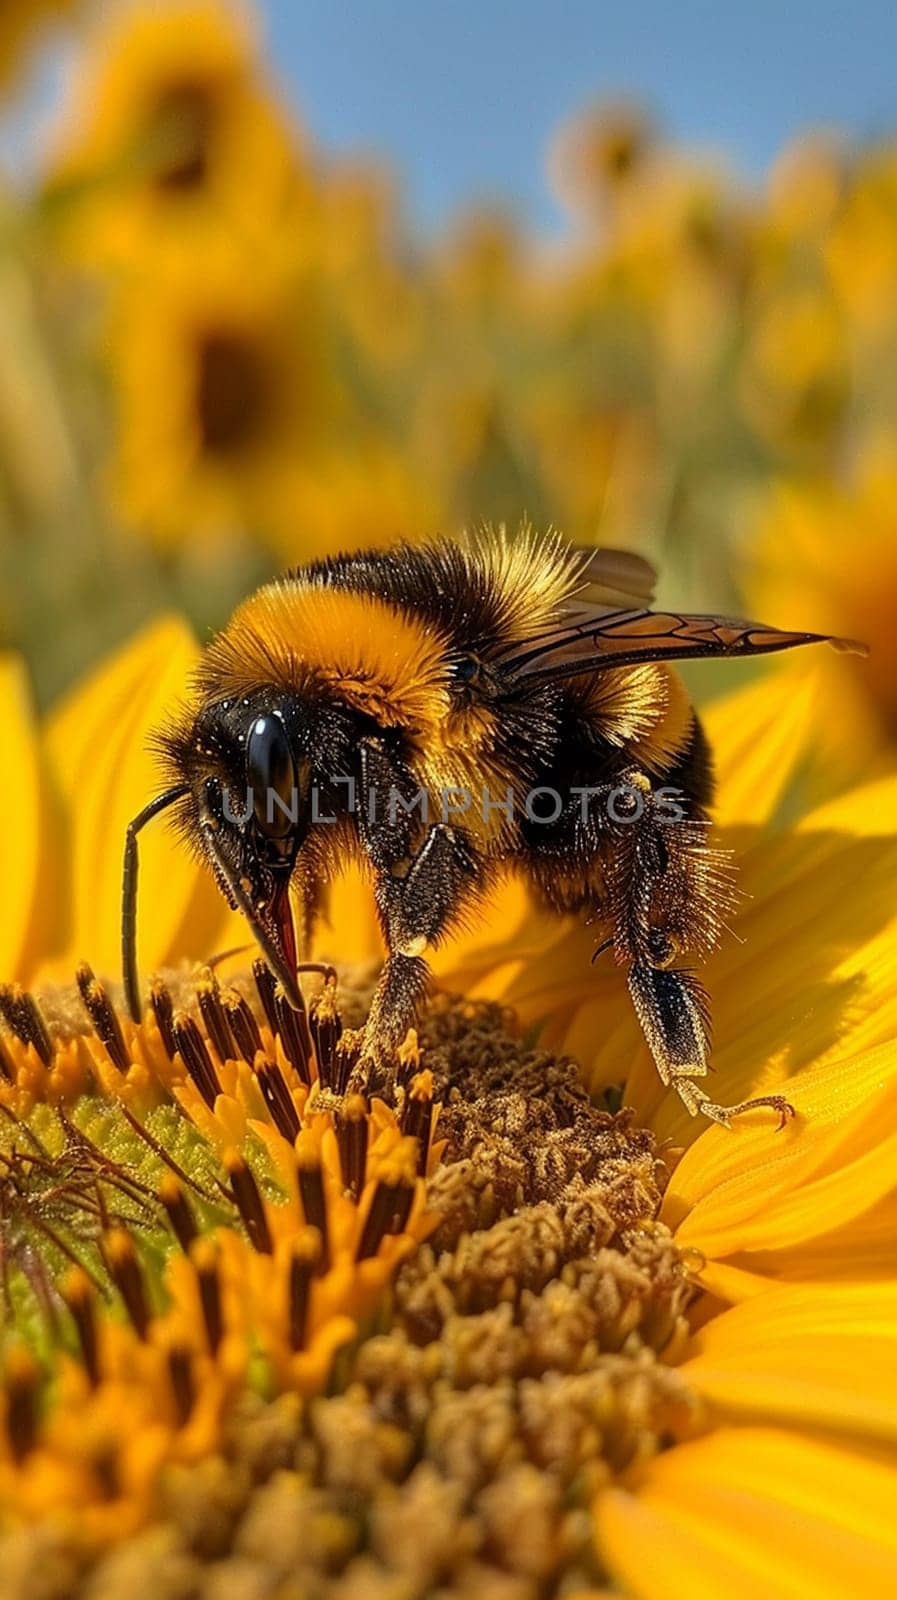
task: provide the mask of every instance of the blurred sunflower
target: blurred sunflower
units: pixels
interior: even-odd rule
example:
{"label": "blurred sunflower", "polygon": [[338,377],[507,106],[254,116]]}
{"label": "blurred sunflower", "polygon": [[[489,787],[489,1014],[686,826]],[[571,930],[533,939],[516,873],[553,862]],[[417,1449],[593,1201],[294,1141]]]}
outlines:
{"label": "blurred sunflower", "polygon": [[578,221],[605,221],[608,213],[634,183],[638,182],[659,152],[657,134],[647,114],[631,102],[599,104],[575,116],[557,131],[548,154],[548,173],[557,196]]}
{"label": "blurred sunflower", "polygon": [[761,227],[768,230],[768,237],[759,242],[768,245],[774,241],[779,247],[774,259],[782,261],[782,246],[805,248],[807,243],[822,240],[830,228],[844,194],[848,173],[847,153],[837,136],[824,132],[802,135],[786,145],[773,162],[769,178],[767,215],[761,219]]}
{"label": "blurred sunflower", "polygon": [[850,395],[850,352],[844,321],[836,298],[823,288],[804,286],[788,292],[780,284],[767,301],[749,313],[745,348],[739,380],[740,401],[747,419],[760,435],[774,444],[790,449],[820,449],[831,453]]}
{"label": "blurred sunflower", "polygon": [[106,350],[118,417],[116,451],[109,476],[114,505],[125,523],[145,531],[161,545],[243,528],[263,537],[285,519],[284,499],[289,479],[313,467],[339,416],[340,395],[331,359],[314,271],[269,242],[263,251],[205,248],[201,273],[189,254],[156,264],[154,272],[134,278],[115,299]]}
{"label": "blurred sunflower", "polygon": [[[442,981],[464,986],[464,1002],[436,998],[401,1060],[396,1109],[343,1093],[353,1035],[341,1036],[330,980],[298,1022],[263,967],[221,989],[213,972],[158,981],[139,1027],[116,1011],[115,992],[82,968],[76,995],[4,987],[0,1100],[7,1108],[0,1178],[18,1198],[6,1221],[18,1334],[5,1362],[4,1502],[35,1533],[12,1544],[24,1596],[53,1548],[52,1600],[91,1573],[91,1594],[115,1594],[125,1567],[102,1547],[121,1538],[144,1580],[167,1594],[163,1549],[195,1586],[211,1558],[265,1589],[320,1593],[338,1576],[355,1593],[466,1594],[511,1581],[528,1600],[562,1584],[660,1599],[674,1586],[689,1594],[847,1595],[861,1572],[873,1592],[889,1593],[897,1573],[890,1446],[896,1434],[893,1114],[896,1096],[894,779],[830,802],[790,830],[779,823],[814,731],[818,683],[812,671],[768,678],[713,708],[709,721],[721,768],[720,820],[754,897],[735,925],[746,942],[717,956],[708,973],[719,1025],[715,1091],[722,1100],[783,1086],[798,1115],[781,1131],[760,1112],[727,1129],[701,1126],[664,1092],[634,1035],[620,975],[591,968],[589,931],[547,921],[510,886],[496,908],[504,921],[442,958]],[[59,714],[44,755],[78,795],[81,873],[91,878],[100,970],[111,969],[119,815],[150,787],[132,746],[191,655],[183,634],[167,622],[138,640]],[[153,962],[179,891],[196,873],[163,837],[143,876],[141,940]],[[19,729],[22,810],[33,811],[44,768],[30,743],[20,679],[9,674],[5,717]],[[43,837],[19,825],[17,928],[34,918]],[[339,949],[343,925],[362,955],[367,903],[345,888],[328,937]],[[618,1113],[591,1102],[572,1063],[548,1050],[578,1053],[591,1086],[625,1102]],[[508,1002],[543,1031],[534,1051],[508,1034]],[[195,923],[192,956],[209,958],[220,931]],[[52,1267],[68,1245],[80,1268],[52,1290]],[[89,1268],[122,1309],[111,1318],[85,1278]],[[297,1411],[269,1401],[276,1391],[311,1396]],[[44,1364],[59,1377],[51,1403],[41,1397]],[[349,989],[350,1020],[361,1016],[366,990]],[[35,921],[12,955],[40,940]],[[320,1272],[322,1224],[332,1253]],[[137,1530],[162,1521],[163,1542]]]}
{"label": "blurred sunflower", "polygon": [[897,642],[894,625],[897,598],[897,467],[889,441],[884,449],[867,446],[850,483],[845,485],[826,478],[778,484],[762,504],[746,559],[746,585],[754,608],[773,607],[797,620],[812,616],[821,628],[835,627],[870,646],[869,659],[842,658],[834,668],[827,663],[821,708],[819,750],[831,773],[859,777],[868,771],[893,770],[897,745]]}
{"label": "blurred sunflower", "polygon": [[305,463],[298,457],[285,466],[270,521],[267,539],[283,561],[291,562],[330,554],[346,547],[379,548],[403,539],[413,542],[436,534],[444,523],[441,498],[430,474],[420,469],[407,453],[373,429],[357,426],[342,449],[324,449]]}
{"label": "blurred sunflower", "polygon": [[897,282],[897,232],[894,221],[897,198],[897,149],[890,143],[872,146],[857,157],[842,204],[823,243],[824,258],[836,290],[866,348],[866,355],[873,360],[881,339],[894,337],[895,286]]}
{"label": "blurred sunflower", "polygon": [[80,64],[54,142],[46,183],[69,246],[85,263],[134,262],[148,249],[155,258],[170,243],[180,250],[201,247],[208,233],[229,234],[246,244],[262,241],[289,205],[307,195],[310,177],[297,151],[292,128],[276,102],[261,65],[254,16],[247,7],[216,0],[164,0],[161,4],[135,3],[103,10]]}

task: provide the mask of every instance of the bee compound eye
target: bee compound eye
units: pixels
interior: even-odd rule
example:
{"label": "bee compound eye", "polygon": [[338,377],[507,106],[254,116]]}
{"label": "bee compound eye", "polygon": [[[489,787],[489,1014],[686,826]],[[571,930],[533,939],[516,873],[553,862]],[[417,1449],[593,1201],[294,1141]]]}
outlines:
{"label": "bee compound eye", "polygon": [[467,686],[475,683],[480,673],[480,663],[478,659],[471,655],[459,657],[454,664],[453,673],[456,683]]}
{"label": "bee compound eye", "polygon": [[284,838],[296,821],[296,772],[289,740],[282,719],[275,714],[263,714],[255,719],[247,737],[246,750],[247,782],[251,791],[255,819],[262,832],[269,838]]}

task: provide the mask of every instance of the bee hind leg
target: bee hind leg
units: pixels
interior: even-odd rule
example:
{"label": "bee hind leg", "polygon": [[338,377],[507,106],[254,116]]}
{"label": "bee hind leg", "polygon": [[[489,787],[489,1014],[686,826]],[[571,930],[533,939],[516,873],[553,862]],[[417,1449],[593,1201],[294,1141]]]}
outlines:
{"label": "bee hind leg", "polygon": [[793,1106],[781,1095],[758,1096],[728,1107],[717,1104],[695,1080],[706,1076],[709,1070],[709,1002],[705,991],[692,972],[633,963],[629,970],[629,987],[635,1010],[663,1083],[675,1089],[690,1115],[703,1114],[713,1121],[729,1127],[731,1117],[756,1108],[769,1107],[779,1112],[780,1128],[795,1114]]}

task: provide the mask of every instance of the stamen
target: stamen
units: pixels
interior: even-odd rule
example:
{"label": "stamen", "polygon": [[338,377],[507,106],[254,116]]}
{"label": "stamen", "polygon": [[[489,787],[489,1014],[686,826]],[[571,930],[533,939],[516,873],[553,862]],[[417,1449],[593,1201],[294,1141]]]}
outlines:
{"label": "stamen", "polygon": [[277,982],[264,960],[258,958],[253,962],[252,969],[258,995],[269,1027],[274,1035],[278,1031],[274,999],[277,986]]}
{"label": "stamen", "polygon": [[210,1040],[221,1063],[234,1058],[235,1048],[225,1012],[221,1002],[219,985],[210,971],[200,979],[197,985],[197,996],[200,1013]]}
{"label": "stamen", "polygon": [[316,1229],[320,1237],[321,1247],[317,1271],[324,1274],[330,1267],[330,1252],[326,1205],[320,1156],[315,1136],[308,1131],[304,1131],[297,1137],[296,1146],[298,1186],[306,1224]]}
{"label": "stamen", "polygon": [[385,1234],[402,1232],[409,1216],[414,1194],[414,1168],[409,1169],[409,1161],[402,1158],[401,1150],[397,1150],[375,1188],[356,1252],[356,1260],[363,1260],[375,1255]]}
{"label": "stamen", "polygon": [[262,1041],[255,1018],[245,998],[232,988],[222,993],[222,1001],[229,1026],[240,1057],[248,1063],[252,1063],[257,1053],[263,1049]]}
{"label": "stamen", "polygon": [[0,1013],[10,1029],[24,1045],[32,1044],[45,1067],[51,1067],[54,1055],[54,1047],[45,1023],[34,998],[18,985],[2,984],[0,988]]}
{"label": "stamen", "polygon": [[118,1016],[106,991],[87,963],[82,963],[76,971],[76,982],[86,1011],[97,1036],[105,1047],[114,1065],[123,1073],[127,1073],[131,1064]]}
{"label": "stamen", "polygon": [[37,1431],[37,1394],[40,1372],[36,1362],[28,1350],[22,1346],[15,1346],[8,1352],[5,1364],[6,1422],[11,1452],[20,1465],[35,1445]]}
{"label": "stamen", "polygon": [[428,1069],[415,1075],[408,1086],[402,1114],[402,1131],[404,1135],[415,1138],[418,1142],[417,1172],[423,1177],[426,1172],[432,1126],[433,1104],[433,1073]]}
{"label": "stamen", "polygon": [[197,1227],[184,1191],[174,1174],[170,1173],[163,1174],[158,1187],[159,1199],[166,1212],[173,1231],[182,1250],[187,1254],[197,1234]]}
{"label": "stamen", "polygon": [[140,1338],[145,1339],[149,1325],[150,1317],[143,1277],[131,1235],[122,1227],[110,1229],[104,1236],[102,1242],[103,1253],[109,1273],[119,1292],[134,1328]]}
{"label": "stamen", "polygon": [[173,1032],[173,1004],[169,990],[162,980],[157,979],[152,982],[150,993],[150,1003],[163,1044],[170,1061],[173,1060],[177,1048]]}
{"label": "stamen", "polygon": [[300,1131],[300,1121],[289,1090],[278,1065],[259,1054],[255,1060],[256,1077],[264,1099],[274,1124],[283,1137],[292,1145]]}
{"label": "stamen", "polygon": [[194,1020],[187,1013],[177,1012],[174,1017],[172,1028],[174,1044],[191,1078],[209,1109],[214,1110],[216,1098],[221,1091],[216,1071],[204,1041]]}
{"label": "stamen", "polygon": [[347,1097],[342,1110],[334,1114],[334,1127],[339,1152],[341,1173],[344,1185],[357,1201],[364,1187],[369,1133],[369,1106],[366,1098],[358,1093]]}
{"label": "stamen", "polygon": [[85,1271],[79,1267],[73,1267],[67,1273],[60,1286],[62,1297],[74,1321],[79,1341],[83,1363],[91,1385],[95,1388],[99,1382],[99,1367],[97,1330],[91,1282]]}
{"label": "stamen", "polygon": [[261,1194],[253,1174],[236,1149],[225,1153],[223,1161],[230,1179],[232,1194],[252,1245],[259,1253],[270,1254],[273,1248],[270,1232]]}
{"label": "stamen", "polygon": [[335,1091],[333,1054],[342,1033],[342,1023],[335,1001],[335,984],[328,983],[311,1006],[309,1014],[310,1027],[318,1066],[318,1081],[321,1086]]}
{"label": "stamen", "polygon": [[193,1372],[193,1357],[189,1348],[181,1344],[174,1344],[168,1350],[167,1359],[172,1392],[178,1421],[182,1427],[186,1424],[193,1410],[196,1399],[196,1390]]}
{"label": "stamen", "polygon": [[361,1056],[361,1036],[352,1037],[344,1034],[337,1042],[333,1052],[331,1068],[333,1092],[340,1096],[344,1095],[352,1078],[356,1066]]}
{"label": "stamen", "polygon": [[287,1057],[302,1082],[307,1086],[311,1086],[311,1061],[314,1048],[307,1014],[304,1010],[300,1012],[295,1010],[288,1001],[282,987],[278,984],[274,996],[275,1028]]}
{"label": "stamen", "polygon": [[190,1258],[196,1272],[200,1301],[209,1349],[212,1356],[216,1355],[222,1339],[224,1328],[220,1280],[214,1247],[209,1239],[198,1238],[189,1250]]}
{"label": "stamen", "polygon": [[291,1350],[298,1351],[306,1345],[312,1279],[315,1273],[321,1249],[320,1236],[315,1228],[306,1228],[293,1243],[289,1266],[288,1298],[289,1302],[289,1335]]}
{"label": "stamen", "polygon": [[14,1065],[12,1060],[3,1041],[2,1035],[0,1035],[0,1073],[6,1081],[12,1084],[16,1081],[16,1077]]}

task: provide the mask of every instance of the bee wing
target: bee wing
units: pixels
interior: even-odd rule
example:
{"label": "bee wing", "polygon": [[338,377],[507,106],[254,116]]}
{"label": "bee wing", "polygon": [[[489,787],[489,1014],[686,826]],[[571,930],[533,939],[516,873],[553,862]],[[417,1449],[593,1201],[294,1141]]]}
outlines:
{"label": "bee wing", "polygon": [[502,673],[515,679],[540,680],[563,678],[643,661],[755,656],[823,641],[838,649],[867,654],[866,647],[853,641],[807,632],[786,632],[761,623],[710,615],[693,615],[637,609],[615,609],[573,603],[565,619],[500,662]]}
{"label": "bee wing", "polygon": [[593,549],[577,545],[576,550],[584,559],[579,573],[580,583],[565,611],[577,609],[583,603],[594,606],[619,604],[621,600],[635,605],[651,603],[658,579],[657,571],[647,559],[632,552],[608,548]]}

